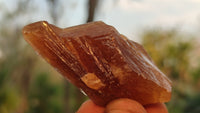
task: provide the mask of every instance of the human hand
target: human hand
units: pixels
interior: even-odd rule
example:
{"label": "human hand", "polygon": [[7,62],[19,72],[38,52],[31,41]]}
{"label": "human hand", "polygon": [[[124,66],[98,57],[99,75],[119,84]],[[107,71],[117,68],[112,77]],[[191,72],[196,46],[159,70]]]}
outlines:
{"label": "human hand", "polygon": [[87,101],[83,103],[77,112],[78,113],[168,113],[166,106],[162,103],[147,105],[143,106],[139,103],[136,101],[124,98],[120,99],[118,99],[111,102],[105,107],[101,107],[96,105],[90,100]]}

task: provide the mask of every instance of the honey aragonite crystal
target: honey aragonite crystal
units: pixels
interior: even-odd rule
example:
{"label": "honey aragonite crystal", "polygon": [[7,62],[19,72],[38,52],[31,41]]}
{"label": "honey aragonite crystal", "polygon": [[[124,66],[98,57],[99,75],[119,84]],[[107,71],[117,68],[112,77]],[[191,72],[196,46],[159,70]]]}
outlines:
{"label": "honey aragonite crystal", "polygon": [[156,67],[147,53],[141,45],[128,39],[124,36],[118,33],[118,32],[114,27],[107,25],[101,21],[97,22],[93,22],[63,29],[50,24],[44,20],[39,22],[33,23],[24,27],[23,32],[26,41],[49,63],[54,67],[66,78],[73,84],[85,92],[92,101],[98,105],[105,106],[109,102],[115,99],[120,98],[128,98],[133,99],[139,102],[144,105],[149,104],[156,103],[160,103],[169,101],[171,97],[171,83],[169,79]]}

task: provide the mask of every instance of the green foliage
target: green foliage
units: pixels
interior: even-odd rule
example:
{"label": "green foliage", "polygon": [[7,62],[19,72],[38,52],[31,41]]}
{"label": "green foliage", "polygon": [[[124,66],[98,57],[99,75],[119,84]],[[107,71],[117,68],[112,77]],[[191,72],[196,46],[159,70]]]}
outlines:
{"label": "green foliage", "polygon": [[160,69],[166,73],[166,74],[175,79],[181,79],[186,80],[189,73],[188,69],[190,69],[189,62],[190,61],[189,56],[193,48],[192,41],[190,37],[186,37],[183,35],[181,35],[175,30],[164,31],[160,30],[149,30],[151,31],[147,31],[143,34],[142,43],[147,51],[151,54],[150,55]]}
{"label": "green foliage", "polygon": [[62,99],[63,95],[63,90],[61,84],[52,84],[49,79],[49,75],[45,73],[43,73],[38,75],[31,85],[29,95],[28,102],[29,100],[29,107],[30,107],[27,113],[63,113],[63,103]]}
{"label": "green foliage", "polygon": [[[167,103],[168,109],[170,113],[195,113],[199,112],[199,108],[200,104],[198,99],[200,98],[200,95],[196,96],[194,100],[192,97],[198,91],[194,81],[199,81],[200,77],[200,63],[197,68],[193,68],[192,64],[191,59],[193,59],[192,55],[191,55],[194,49],[194,45],[196,44],[191,37],[191,36],[181,33],[180,33],[176,30],[162,30],[158,29],[156,30],[151,30],[145,31],[143,35],[142,36],[142,43],[147,51],[150,55],[155,63],[164,73],[170,77],[173,83],[173,88],[171,102]],[[196,108],[194,112],[192,108]]]}
{"label": "green foliage", "polygon": [[194,69],[193,69],[191,73],[192,73],[193,77],[195,83],[200,82],[200,59],[198,59],[199,63],[198,61],[198,66]]}
{"label": "green foliage", "polygon": [[187,105],[186,105],[183,113],[200,113],[200,93],[196,95],[192,97],[190,97],[187,101]]}
{"label": "green foliage", "polygon": [[10,67],[9,69],[8,65],[2,65],[4,64],[0,65],[1,69],[0,67],[0,113],[8,113],[14,111],[16,109],[17,105],[19,102],[19,94],[16,89],[13,83],[11,82],[10,81],[10,75],[9,77],[10,71],[9,73]]}
{"label": "green foliage", "polygon": [[1,67],[0,72],[0,88],[1,90],[5,82],[8,75],[9,71],[7,68]]}
{"label": "green foliage", "polygon": [[0,90],[0,113],[6,113],[13,112],[16,108],[19,101],[19,95],[16,90],[15,88],[8,86],[6,86]]}
{"label": "green foliage", "polygon": [[88,97],[87,97],[81,93],[79,89],[78,89],[73,85],[70,83],[68,83],[67,86],[69,88],[65,89],[67,90],[65,94],[67,93],[68,99],[68,103],[67,101],[68,105],[67,103],[68,111],[68,112],[73,113],[75,113],[82,103],[88,99]]}

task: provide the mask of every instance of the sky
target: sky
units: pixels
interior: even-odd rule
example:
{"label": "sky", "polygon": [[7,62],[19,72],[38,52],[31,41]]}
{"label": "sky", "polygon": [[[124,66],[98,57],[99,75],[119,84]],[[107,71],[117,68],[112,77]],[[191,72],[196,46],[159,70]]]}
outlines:
{"label": "sky", "polygon": [[[134,40],[139,41],[139,34],[145,29],[153,28],[158,27],[165,29],[178,28],[183,32],[190,33],[198,33],[200,30],[200,0],[100,0],[99,6],[95,16],[95,21],[103,21],[108,24],[113,26],[121,33]],[[60,4],[58,13],[59,21],[56,25],[60,27],[67,27],[76,25],[81,24],[85,22],[87,17],[87,0],[60,0]],[[22,15],[19,19],[23,20],[22,24],[28,24],[28,22],[33,22],[42,20],[46,20],[51,23],[53,22],[49,14],[48,5],[45,1],[37,0],[32,0],[31,3],[36,5],[30,6],[36,9],[29,15]],[[0,20],[2,17],[1,13],[6,10],[11,12],[16,9],[16,5],[15,0],[0,0]]]}
{"label": "sky", "polygon": [[128,37],[135,38],[137,41],[139,33],[146,29],[157,27],[160,27],[164,29],[179,28],[182,32],[193,33],[198,33],[200,30],[200,0],[118,0],[118,2],[114,4],[115,0],[105,0],[102,6],[104,7],[100,9],[100,14],[101,15],[97,16],[97,20],[104,20],[105,22],[114,26],[122,33],[128,36]]}

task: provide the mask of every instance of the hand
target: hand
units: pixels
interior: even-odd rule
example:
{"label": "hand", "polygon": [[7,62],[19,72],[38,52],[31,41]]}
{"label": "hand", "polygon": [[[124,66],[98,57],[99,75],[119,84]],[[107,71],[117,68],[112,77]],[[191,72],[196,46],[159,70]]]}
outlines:
{"label": "hand", "polygon": [[111,102],[104,108],[96,105],[90,100],[87,101],[83,103],[77,112],[78,113],[168,113],[166,106],[162,103],[154,104],[143,106],[139,103],[136,101],[124,98],[120,99],[118,99]]}

